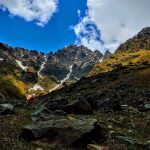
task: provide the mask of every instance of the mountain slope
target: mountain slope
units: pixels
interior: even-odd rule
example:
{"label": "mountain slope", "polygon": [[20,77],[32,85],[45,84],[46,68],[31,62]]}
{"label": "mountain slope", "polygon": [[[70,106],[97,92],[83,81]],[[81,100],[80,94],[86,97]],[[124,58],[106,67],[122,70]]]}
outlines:
{"label": "mountain slope", "polygon": [[118,66],[120,65],[124,66],[129,65],[139,65],[143,63],[150,63],[150,27],[145,27],[147,28],[142,29],[137,35],[132,38],[128,40],[124,43],[119,46],[115,53],[111,55],[105,60],[101,63],[95,65],[93,69],[92,69],[88,75],[89,76],[95,75],[101,73],[101,72],[105,72],[110,71],[114,69]]}
{"label": "mountain slope", "polygon": [[142,29],[137,35],[132,38],[128,40],[124,43],[119,46],[117,50],[118,51],[122,50],[121,51],[127,50],[131,51],[135,50],[136,51],[140,49],[150,50],[150,27],[145,27],[147,28]]}
{"label": "mountain slope", "polygon": [[[118,101],[121,105],[130,105],[140,110],[145,104],[149,102],[150,94],[149,96],[150,82],[149,78],[150,74],[150,50],[141,49],[136,51],[122,50],[118,51],[111,55],[100,63],[95,65],[87,77],[83,77],[81,80],[76,83],[66,87],[60,90],[53,92],[52,93],[39,98],[37,102],[43,103],[43,105],[46,101],[46,107],[51,108],[55,102],[57,103],[60,108],[64,107],[72,101],[76,101],[80,96],[87,100],[90,95],[94,101],[93,110],[98,111],[104,110],[109,111],[113,110],[114,101]],[[142,36],[149,38],[149,36],[147,37],[147,31],[145,35]],[[63,101],[61,104],[61,98]],[[134,37],[133,40],[134,43]]]}
{"label": "mountain slope", "polygon": [[[71,45],[60,50],[58,52],[46,54],[33,50],[30,51],[22,48],[13,48],[3,43],[0,43],[0,66],[1,72],[0,74],[2,78],[1,84],[5,82],[9,83],[9,89],[7,85],[3,87],[0,92],[5,95],[13,95],[5,93],[11,93],[14,88],[14,93],[18,93],[22,96],[20,98],[24,97],[28,95],[35,95],[41,94],[48,93],[65,85],[66,84],[70,84],[77,81],[84,76],[90,71],[93,66],[101,60],[103,55],[99,51],[94,52],[87,48],[83,46],[79,46]],[[9,92],[4,92],[10,89]],[[14,99],[15,97],[18,99],[14,94]],[[5,77],[5,81],[4,79],[3,77]]]}

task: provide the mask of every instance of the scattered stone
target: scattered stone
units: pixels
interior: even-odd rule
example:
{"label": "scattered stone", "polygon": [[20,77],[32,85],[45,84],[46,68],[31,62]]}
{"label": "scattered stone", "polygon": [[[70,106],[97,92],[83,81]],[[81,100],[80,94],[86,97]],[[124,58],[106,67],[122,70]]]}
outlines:
{"label": "scattered stone", "polygon": [[129,137],[120,136],[116,136],[114,137],[118,142],[122,142],[120,143],[125,144],[129,146],[132,146],[137,143],[136,140]]}
{"label": "scattered stone", "polygon": [[108,128],[111,129],[114,127],[112,125],[108,125]]}
{"label": "scattered stone", "polygon": [[121,105],[122,110],[125,111],[130,112],[128,111],[133,112],[138,112],[137,108],[134,107],[129,105]]}
{"label": "scattered stone", "polygon": [[146,104],[142,107],[142,111],[146,112],[149,111],[150,111],[150,104]]}
{"label": "scattered stone", "polygon": [[14,113],[14,107],[10,104],[0,104],[0,115],[9,115]]}
{"label": "scattered stone", "polygon": [[35,150],[42,150],[44,149],[38,148]]}

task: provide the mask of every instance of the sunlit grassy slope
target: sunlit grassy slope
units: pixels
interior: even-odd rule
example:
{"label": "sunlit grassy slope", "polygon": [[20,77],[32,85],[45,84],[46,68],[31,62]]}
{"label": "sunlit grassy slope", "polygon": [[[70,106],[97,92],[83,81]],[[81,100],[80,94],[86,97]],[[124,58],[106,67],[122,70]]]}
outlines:
{"label": "sunlit grassy slope", "polygon": [[100,63],[95,65],[93,69],[89,72],[88,76],[90,76],[97,75],[97,74],[109,71],[113,71],[112,70],[117,68],[117,67],[122,65],[123,66],[128,66],[128,67],[130,66],[139,65],[143,63],[145,63],[150,64],[150,51],[148,50],[141,50],[143,49],[136,51],[120,51],[113,54],[108,58],[104,60]]}
{"label": "sunlit grassy slope", "polygon": [[21,70],[18,68],[16,66],[13,62],[9,61],[7,62],[1,62],[0,65],[0,93],[3,94],[6,98],[7,99],[24,99],[26,94],[27,89],[27,85],[23,80],[21,76]]}

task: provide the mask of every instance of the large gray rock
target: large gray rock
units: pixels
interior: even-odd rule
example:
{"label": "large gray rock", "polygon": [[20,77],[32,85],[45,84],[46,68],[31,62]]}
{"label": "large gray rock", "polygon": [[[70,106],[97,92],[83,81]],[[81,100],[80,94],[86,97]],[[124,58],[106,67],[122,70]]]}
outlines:
{"label": "large gray rock", "polygon": [[94,101],[92,97],[85,98],[83,97],[79,97],[77,101],[73,102],[73,103],[68,105],[63,108],[64,111],[70,114],[76,114],[89,115],[93,114],[93,105]]}
{"label": "large gray rock", "polygon": [[8,115],[14,113],[14,107],[10,104],[0,104],[0,115]]}
{"label": "large gray rock", "polygon": [[28,141],[39,141],[40,143],[45,142],[54,146],[67,147],[85,147],[90,143],[96,142],[96,143],[101,141],[104,140],[104,137],[102,133],[102,129],[96,119],[87,119],[79,118],[81,119],[70,118],[66,118],[64,119],[60,118],[55,120],[55,119],[44,122],[40,122],[36,124],[32,125],[25,126],[22,130],[21,135],[21,137]]}

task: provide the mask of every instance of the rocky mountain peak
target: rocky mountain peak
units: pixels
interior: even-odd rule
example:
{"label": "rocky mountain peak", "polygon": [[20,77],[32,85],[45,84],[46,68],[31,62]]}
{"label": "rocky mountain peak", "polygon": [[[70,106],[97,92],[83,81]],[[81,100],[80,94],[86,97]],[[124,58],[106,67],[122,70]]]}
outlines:
{"label": "rocky mountain peak", "polygon": [[150,27],[146,27],[142,29],[138,34],[138,36],[150,36]]}
{"label": "rocky mountain peak", "polygon": [[112,54],[109,50],[105,50],[107,51],[104,53],[103,59],[105,59],[111,55]]}
{"label": "rocky mountain peak", "polygon": [[71,66],[71,64],[76,62],[77,60],[82,61],[80,60],[84,61],[88,61],[92,62],[99,61],[103,56],[98,50],[94,52],[86,47],[82,45],[80,46],[74,45],[70,45],[66,47],[62,49],[61,49],[54,53],[49,53],[48,55],[50,59],[54,58],[56,59],[57,57],[57,61],[63,61],[68,62]]}
{"label": "rocky mountain peak", "polygon": [[7,51],[13,51],[13,48],[8,45],[4,43],[0,42],[0,50]]}
{"label": "rocky mountain peak", "polygon": [[150,27],[145,27],[147,28],[144,28],[136,35],[132,38],[128,40],[124,43],[119,46],[117,50],[117,51],[124,50],[128,50],[135,51],[141,49],[150,50]]}
{"label": "rocky mountain peak", "polygon": [[102,60],[103,59],[103,55],[99,50],[95,50],[94,52],[96,56],[99,60]]}
{"label": "rocky mountain peak", "polygon": [[103,56],[99,51],[95,51],[95,52],[82,45],[80,46],[74,45],[70,45],[68,46],[63,48],[54,53],[49,53],[48,55],[48,59],[46,64],[45,67],[42,72],[46,75],[50,75],[57,78],[59,80],[61,80],[66,77],[66,74],[69,73],[70,67],[71,65],[72,67],[72,72],[70,76],[70,79],[74,80],[82,78],[84,76],[90,71],[94,64],[98,63],[102,58]]}

